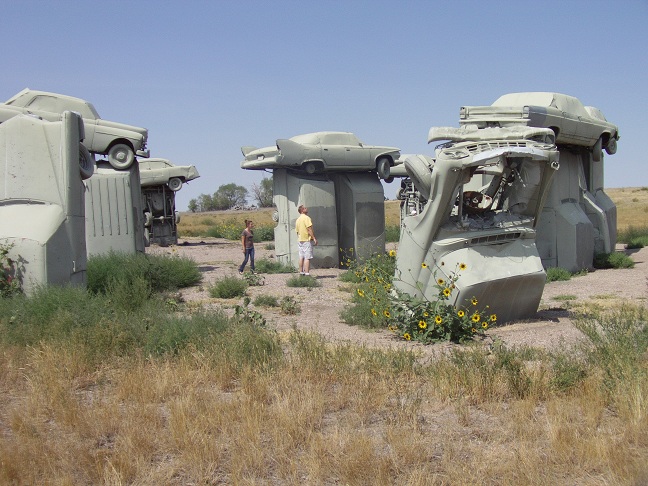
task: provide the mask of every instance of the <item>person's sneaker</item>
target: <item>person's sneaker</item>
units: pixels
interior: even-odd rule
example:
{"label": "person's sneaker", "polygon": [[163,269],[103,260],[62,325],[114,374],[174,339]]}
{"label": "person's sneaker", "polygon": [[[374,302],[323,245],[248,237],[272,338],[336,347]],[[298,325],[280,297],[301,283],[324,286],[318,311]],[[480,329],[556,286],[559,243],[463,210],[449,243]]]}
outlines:
{"label": "person's sneaker", "polygon": [[310,273],[303,273],[304,276],[310,276]]}
{"label": "person's sneaker", "polygon": [[241,271],[237,272],[240,274],[238,275],[243,275],[243,272]]}
{"label": "person's sneaker", "polygon": [[301,273],[300,271],[300,275],[302,276],[306,274],[302,271]]}

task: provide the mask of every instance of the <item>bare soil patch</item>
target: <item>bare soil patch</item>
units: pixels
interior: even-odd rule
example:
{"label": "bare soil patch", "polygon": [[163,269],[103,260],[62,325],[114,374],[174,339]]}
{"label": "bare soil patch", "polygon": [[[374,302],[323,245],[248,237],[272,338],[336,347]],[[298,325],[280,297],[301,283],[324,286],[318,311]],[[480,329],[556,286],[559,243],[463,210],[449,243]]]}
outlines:
{"label": "bare soil patch", "polygon": [[[615,269],[597,270],[564,282],[553,282],[546,285],[538,313],[532,319],[499,325],[489,330],[485,342],[489,344],[497,339],[510,347],[527,345],[549,349],[576,343],[582,335],[574,326],[572,318],[574,309],[599,308],[626,302],[645,305],[648,298],[648,248],[628,252],[637,265],[632,269]],[[314,269],[312,273],[323,286],[313,289],[287,287],[286,281],[292,274],[264,274],[265,285],[249,287],[247,294],[253,301],[258,295],[293,296],[301,308],[301,312],[293,316],[282,315],[278,310],[265,307],[258,309],[266,318],[269,328],[284,332],[295,329],[317,332],[331,341],[355,343],[371,347],[418,350],[427,356],[452,348],[451,344],[440,344],[429,346],[403,341],[387,330],[368,330],[341,322],[340,311],[350,303],[353,287],[340,281],[338,277],[345,270],[337,269]],[[187,256],[197,262],[204,278],[202,284],[180,291],[184,300],[192,306],[219,307],[230,310],[242,299],[218,299],[210,297],[208,288],[217,279],[227,275],[237,275],[237,268],[243,258],[239,242],[216,238],[183,238],[177,246],[163,248],[154,246],[146,250],[151,253]],[[274,250],[265,249],[263,243],[256,243],[256,259],[274,258]]]}

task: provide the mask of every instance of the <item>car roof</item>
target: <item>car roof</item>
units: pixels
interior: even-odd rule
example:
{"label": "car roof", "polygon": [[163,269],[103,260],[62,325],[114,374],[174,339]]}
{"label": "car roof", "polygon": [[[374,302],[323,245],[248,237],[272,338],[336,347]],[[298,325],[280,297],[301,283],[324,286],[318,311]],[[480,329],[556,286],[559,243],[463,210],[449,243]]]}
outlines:
{"label": "car roof", "polygon": [[29,88],[25,88],[15,95],[6,101],[5,104],[10,105],[12,104],[21,97],[25,95],[30,94],[34,96],[34,99],[37,96],[49,96],[71,101],[78,104],[82,104],[86,106],[94,117],[98,119],[100,118],[98,113],[93,104],[81,98],[65,95],[63,94],[50,92],[37,90],[33,90]]}
{"label": "car roof", "polygon": [[305,144],[317,144],[322,141],[329,144],[345,144],[354,143],[352,144],[360,143],[359,139],[351,132],[327,131],[322,131],[299,135],[289,138],[295,142]]}
{"label": "car roof", "polygon": [[559,93],[551,92],[521,92],[517,93],[511,93],[500,96],[491,106],[533,106],[552,107],[560,110],[564,112],[584,116],[590,116],[579,99],[575,97]]}

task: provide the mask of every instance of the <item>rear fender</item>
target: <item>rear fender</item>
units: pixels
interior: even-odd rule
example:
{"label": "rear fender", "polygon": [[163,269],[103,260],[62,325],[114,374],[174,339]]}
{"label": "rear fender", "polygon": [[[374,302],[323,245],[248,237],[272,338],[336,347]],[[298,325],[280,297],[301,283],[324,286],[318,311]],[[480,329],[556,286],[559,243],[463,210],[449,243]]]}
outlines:
{"label": "rear fender", "polygon": [[288,139],[278,139],[276,143],[283,159],[287,165],[301,165],[304,161],[316,159],[321,161],[321,150],[320,146],[306,146]]}
{"label": "rear fender", "polygon": [[241,149],[243,155],[246,156],[253,151],[257,150],[257,147],[251,146],[242,146]]}

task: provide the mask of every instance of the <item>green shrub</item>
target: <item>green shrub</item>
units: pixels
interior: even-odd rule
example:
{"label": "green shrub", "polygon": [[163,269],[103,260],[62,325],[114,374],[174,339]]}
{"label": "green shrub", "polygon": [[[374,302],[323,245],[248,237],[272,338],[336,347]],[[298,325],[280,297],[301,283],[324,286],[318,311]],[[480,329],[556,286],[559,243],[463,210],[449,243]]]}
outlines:
{"label": "green shrub", "polygon": [[146,281],[153,292],[177,289],[194,285],[200,282],[202,277],[197,265],[193,260],[185,257],[157,255],[148,255],[140,253],[121,253],[112,251],[108,254],[94,256],[89,259],[87,265],[87,288],[94,293],[106,293],[109,287],[115,287],[121,285],[129,287],[139,279]]}
{"label": "green shrub", "polygon": [[627,250],[628,249],[638,249],[643,248],[648,245],[648,236],[644,236],[640,237],[635,237],[629,240],[629,241],[626,245]]}
{"label": "green shrub", "polygon": [[617,238],[618,242],[623,243],[630,244],[634,241],[638,243],[644,242],[643,243],[645,247],[648,242],[648,226],[630,226],[624,230],[618,232]]}
{"label": "green shrub", "polygon": [[275,248],[275,244],[272,242],[264,245],[264,249],[267,250],[274,250]]}
{"label": "green shrub", "polygon": [[226,299],[244,296],[248,286],[246,281],[233,276],[226,276],[215,281],[213,285],[209,288],[209,292],[212,297],[219,298],[226,298]]}
{"label": "green shrub", "polygon": [[561,281],[567,281],[571,279],[572,275],[569,271],[563,268],[557,267],[551,267],[546,270],[546,282]]}
{"label": "green shrub", "polygon": [[283,314],[294,315],[300,313],[301,309],[299,305],[292,296],[284,296],[280,302],[281,311]]}
{"label": "green shrub", "polygon": [[262,276],[257,273],[247,272],[246,271],[243,275],[243,279],[246,281],[249,286],[262,286],[265,284],[265,280]]}
{"label": "green shrub", "polygon": [[301,275],[290,277],[286,282],[287,287],[303,288],[311,288],[320,287],[321,283],[313,277],[308,275]]}
{"label": "green shrub", "polygon": [[614,252],[612,253],[597,254],[594,258],[594,267],[600,269],[608,269],[613,268],[617,269],[626,268],[634,268],[634,261],[628,256],[620,252]]}
{"label": "green shrub", "polygon": [[255,226],[254,231],[254,237],[255,241],[274,241],[274,226]]}
{"label": "green shrub", "polygon": [[279,307],[279,302],[277,297],[269,295],[260,295],[255,298],[254,302],[253,302],[255,306],[274,307]]}
{"label": "green shrub", "polygon": [[389,225],[385,227],[385,241],[388,242],[399,242],[400,238],[400,226],[398,225]]}
{"label": "green shrub", "polygon": [[263,258],[255,261],[255,268],[257,272],[262,273],[274,274],[287,273],[295,273],[296,269],[289,264],[284,264],[276,260],[272,259]]}

